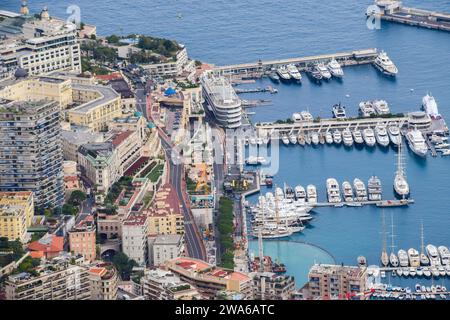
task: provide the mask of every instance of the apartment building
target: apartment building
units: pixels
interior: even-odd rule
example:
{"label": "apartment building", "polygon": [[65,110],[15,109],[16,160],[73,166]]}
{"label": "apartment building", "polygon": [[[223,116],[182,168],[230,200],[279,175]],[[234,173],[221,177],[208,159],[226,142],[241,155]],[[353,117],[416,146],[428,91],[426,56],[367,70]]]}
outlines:
{"label": "apartment building", "polygon": [[180,208],[180,202],[175,190],[171,184],[166,183],[156,192],[152,207],[143,211],[149,217],[149,235],[156,235],[154,234],[162,235],[177,234],[181,235],[184,234],[184,218]]}
{"label": "apartment building", "polygon": [[119,132],[114,132],[113,136],[110,140],[117,155],[119,161],[118,165],[120,168],[120,172],[124,173],[131,165],[141,157],[142,141],[139,136],[139,132],[135,131],[131,131],[127,131]]}
{"label": "apartment building", "polygon": [[244,299],[252,299],[253,295],[252,283],[252,279],[246,274],[213,266],[203,261],[192,258],[177,258],[166,263],[167,268],[175,274],[179,276],[181,280],[188,282],[192,285],[203,295],[209,298],[214,298],[222,291],[241,293]]}
{"label": "apartment building", "polygon": [[7,278],[5,283],[6,299],[9,300],[88,300],[91,296],[91,286],[89,277],[88,268],[79,264],[79,260],[74,258],[71,262],[72,257],[57,257],[37,267],[33,273],[24,272],[15,275],[11,275]]}
{"label": "apartment building", "polygon": [[0,63],[3,67],[1,73],[0,78],[5,78],[13,75],[17,68],[25,69],[30,75],[38,75],[57,70],[73,70],[81,73],[81,53],[79,44],[77,42],[77,30],[75,25],[66,23],[65,21],[57,19],[51,19],[47,11],[42,13],[40,17],[25,15],[20,15],[2,10],[2,16],[4,24],[10,26],[9,28],[4,28],[3,33],[5,37],[0,43]]}
{"label": "apartment building", "polygon": [[79,160],[78,150],[82,145],[92,143],[100,143],[104,142],[104,138],[103,134],[96,132],[92,132],[89,130],[62,130],[61,133],[63,153],[63,156],[65,160],[73,161],[78,162]]}
{"label": "apartment building", "polygon": [[114,118],[122,116],[122,111],[120,94],[110,87],[97,85],[88,85],[72,84],[73,101],[79,105],[67,111],[67,116],[70,123],[91,128],[95,131],[104,131],[108,129],[108,125]]}
{"label": "apartment building", "polygon": [[30,191],[24,191],[20,192],[0,192],[0,237],[5,237],[12,241],[18,239],[23,242],[26,240],[27,229],[31,224],[34,213],[34,208],[33,193]]}
{"label": "apartment building", "polygon": [[151,74],[154,75],[164,77],[175,77],[183,75],[183,73],[187,73],[187,75],[194,73],[195,68],[194,61],[190,60],[188,56],[187,50],[184,46],[177,53],[175,58],[168,61],[159,63],[149,64],[142,65],[143,68]]}
{"label": "apartment building", "polygon": [[366,269],[354,266],[326,265],[315,264],[310,270],[308,275],[309,281],[306,287],[306,294],[303,295],[307,298],[316,299],[363,299],[365,295],[357,295],[365,291],[367,276]]}
{"label": "apartment building", "polygon": [[148,264],[148,246],[147,242],[148,228],[148,220],[146,215],[137,213],[132,213],[123,221],[122,226],[122,249],[125,254],[131,259],[135,260],[139,265],[144,266]]}
{"label": "apartment building", "polygon": [[62,205],[64,196],[63,169],[62,165],[63,161],[61,144],[60,109],[59,104],[53,101],[15,102],[0,99],[0,177],[0,191],[33,191],[35,206],[40,207],[57,207]]}
{"label": "apartment building", "polygon": [[82,255],[85,261],[92,262],[96,259],[96,229],[95,222],[93,216],[88,215],[69,231],[69,244],[70,252],[76,255]]}
{"label": "apartment building", "polygon": [[184,236],[177,234],[171,234],[169,235],[163,235],[149,236],[148,240],[149,256],[149,264],[156,266],[163,266],[167,261],[172,260],[179,257],[183,255],[184,251]]}
{"label": "apartment building", "polygon": [[142,294],[146,300],[189,300],[196,299],[200,300],[202,298],[197,289],[196,289],[190,284],[181,280],[179,276],[170,271],[161,269],[148,270],[145,275],[141,278],[140,282],[142,290]]}
{"label": "apartment building", "polygon": [[281,275],[270,272],[259,272],[252,275],[253,281],[253,293],[254,299],[259,300],[287,300],[291,299],[293,294],[295,290],[295,282],[292,276],[285,275]]}
{"label": "apartment building", "polygon": [[90,292],[91,290],[91,300],[117,300],[118,284],[118,274],[114,266],[110,263],[99,263],[89,268],[89,277],[91,285]]}

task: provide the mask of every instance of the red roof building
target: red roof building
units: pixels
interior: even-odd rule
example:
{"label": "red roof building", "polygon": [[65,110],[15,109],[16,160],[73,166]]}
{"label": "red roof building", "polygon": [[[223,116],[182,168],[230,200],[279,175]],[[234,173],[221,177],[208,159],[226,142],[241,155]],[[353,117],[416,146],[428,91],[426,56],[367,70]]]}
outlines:
{"label": "red roof building", "polygon": [[28,245],[28,250],[31,251],[30,254],[31,256],[40,257],[44,256],[46,259],[50,259],[59,255],[63,251],[64,243],[64,237],[60,237],[53,235],[45,236],[39,240],[32,242]]}

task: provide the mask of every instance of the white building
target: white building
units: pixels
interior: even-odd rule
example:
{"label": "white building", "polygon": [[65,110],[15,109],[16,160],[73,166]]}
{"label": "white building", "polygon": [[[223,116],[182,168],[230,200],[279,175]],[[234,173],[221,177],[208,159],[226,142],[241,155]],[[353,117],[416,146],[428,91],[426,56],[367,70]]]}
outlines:
{"label": "white building", "polygon": [[135,214],[131,214],[128,218],[123,221],[122,226],[122,251],[131,259],[135,260],[139,265],[144,266],[148,263],[148,247],[147,243],[148,225],[148,220],[146,215]]}
{"label": "white building", "polygon": [[195,70],[194,61],[188,59],[187,49],[184,46],[177,54],[175,59],[168,62],[159,63],[142,65],[143,68],[148,71],[153,75],[156,75],[164,77],[169,77],[180,76],[184,73],[191,74]]}
{"label": "white building", "polygon": [[150,264],[157,266],[164,265],[166,261],[181,257],[184,251],[184,239],[183,235],[175,234],[170,234],[168,235],[159,235],[155,237],[149,237],[148,245],[149,249],[150,260]]}

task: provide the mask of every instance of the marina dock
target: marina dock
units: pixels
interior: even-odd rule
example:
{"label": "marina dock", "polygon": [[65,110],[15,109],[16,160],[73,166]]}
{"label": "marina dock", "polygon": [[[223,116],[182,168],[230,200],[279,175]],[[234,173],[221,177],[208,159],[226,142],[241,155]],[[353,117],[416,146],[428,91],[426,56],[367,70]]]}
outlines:
{"label": "marina dock", "polygon": [[408,199],[404,200],[394,200],[372,201],[363,201],[341,202],[337,203],[327,202],[319,202],[315,204],[314,203],[314,207],[345,207],[343,206],[350,207],[357,207],[361,206],[368,205],[382,206],[383,204],[387,206],[394,207],[407,206],[414,203],[414,199]]}
{"label": "marina dock", "polygon": [[394,1],[378,0],[374,2],[382,11],[374,16],[379,16],[383,20],[404,24],[420,27],[445,31],[450,31],[450,13],[444,13],[425,10],[407,7],[402,6],[401,1]]}
{"label": "marina dock", "polygon": [[370,49],[358,50],[355,51],[311,56],[276,60],[262,61],[261,60],[257,62],[222,66],[218,66],[214,68],[214,72],[221,74],[230,75],[236,74],[239,75],[247,75],[251,77],[256,77],[263,74],[272,68],[276,68],[283,65],[294,64],[298,67],[299,71],[304,71],[308,64],[320,62],[327,62],[335,58],[342,66],[347,66],[373,63],[378,54],[378,50],[375,48]]}

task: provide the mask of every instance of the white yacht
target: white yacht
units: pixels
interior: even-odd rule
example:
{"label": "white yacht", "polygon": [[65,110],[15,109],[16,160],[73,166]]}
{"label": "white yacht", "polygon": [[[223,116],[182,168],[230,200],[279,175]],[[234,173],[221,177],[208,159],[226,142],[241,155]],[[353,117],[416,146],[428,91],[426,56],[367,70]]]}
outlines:
{"label": "white yacht", "polygon": [[397,255],[393,252],[392,251],[389,257],[389,261],[392,267],[398,267],[399,265],[399,261]]}
{"label": "white yacht", "polygon": [[289,145],[289,141],[290,143],[288,135],[287,136],[286,134],[282,136],[282,141],[285,145]]}
{"label": "white yacht", "polygon": [[253,233],[255,237],[257,237],[259,233],[263,239],[271,239],[288,237],[292,235],[293,234],[292,230],[288,227],[286,227],[280,226],[275,223],[269,224],[271,223],[267,223],[262,227],[257,227],[253,229]]}
{"label": "white yacht", "polygon": [[307,186],[307,191],[306,189],[307,195],[308,203],[312,203],[313,204],[317,203],[317,191],[315,186],[311,184]]}
{"label": "white yacht", "polygon": [[378,115],[386,115],[390,113],[390,110],[388,104],[385,100],[377,100],[373,101],[373,107],[375,111]]}
{"label": "white yacht", "polygon": [[386,128],[384,125],[377,125],[375,128],[375,136],[378,143],[379,144],[384,147],[390,146],[389,145],[390,142],[389,137]]}
{"label": "white yacht", "polygon": [[399,146],[401,144],[402,140],[400,130],[397,124],[390,124],[387,129],[389,137],[391,141],[395,146]]}
{"label": "white yacht", "polygon": [[304,202],[306,201],[306,193],[304,187],[300,185],[297,185],[294,190],[295,194],[295,199],[296,197],[297,201]]}
{"label": "white yacht", "polygon": [[292,118],[293,121],[296,122],[300,122],[302,121],[302,117],[300,113],[293,113]]}
{"label": "white yacht", "polygon": [[289,135],[289,140],[291,144],[296,144],[297,142],[297,137],[296,135],[292,133],[292,134]]}
{"label": "white yacht", "polygon": [[409,196],[410,192],[410,190],[409,185],[406,178],[406,174],[404,168],[403,161],[402,144],[400,144],[399,147],[397,165],[397,169],[396,174],[394,180],[394,190],[396,194],[402,198],[405,198]]}
{"label": "white yacht", "polygon": [[430,260],[430,265],[433,266],[439,266],[441,263],[438,251],[434,245],[428,244],[426,247],[426,251],[428,256]]}
{"label": "white yacht", "polygon": [[425,140],[422,134],[419,130],[413,130],[408,132],[406,136],[410,149],[417,155],[421,157],[426,157],[428,150]]}
{"label": "white yacht", "polygon": [[353,202],[353,190],[351,185],[350,182],[346,181],[345,180],[342,184],[343,195],[345,203],[346,202]]}
{"label": "white yacht", "polygon": [[438,249],[439,254],[441,258],[441,260],[443,265],[450,265],[450,253],[449,249],[445,246],[439,246]]}
{"label": "white yacht", "polygon": [[365,129],[364,129],[363,133],[363,137],[366,144],[371,147],[375,146],[376,142],[376,140],[373,129],[369,128]]}
{"label": "white yacht", "polygon": [[298,142],[299,145],[304,146],[305,144],[305,138],[303,134],[301,133],[300,132],[297,138]]}
{"label": "white yacht", "polygon": [[318,65],[317,63],[316,70],[318,70],[319,71],[323,79],[328,80],[332,77],[332,75],[329,70],[323,63],[319,63]]}
{"label": "white yacht", "polygon": [[401,249],[399,249],[397,255],[398,253],[398,260],[401,268],[402,267],[407,267],[409,264],[408,255],[405,250]]}
{"label": "white yacht", "polygon": [[312,144],[317,145],[319,144],[319,134],[317,132],[313,132],[311,135],[311,140]]}
{"label": "white yacht", "polygon": [[351,131],[347,128],[348,129],[343,130],[342,134],[343,142],[345,146],[350,147],[352,146],[354,141],[352,135]]}
{"label": "white yacht", "polygon": [[291,78],[291,76],[288,70],[285,66],[282,66],[277,69],[277,74],[279,75],[280,79],[285,80],[290,80]]}
{"label": "white yacht", "polygon": [[302,78],[301,74],[297,68],[294,64],[291,64],[287,66],[287,70],[290,76],[295,80],[300,81]]}
{"label": "white yacht", "polygon": [[410,248],[407,253],[408,253],[409,263],[410,266],[413,267],[420,267],[420,260],[419,253],[416,249],[412,248]]}
{"label": "white yacht", "polygon": [[393,76],[397,75],[398,71],[397,67],[395,65],[383,50],[382,50],[376,58],[374,62],[375,67],[385,74],[388,75]]}
{"label": "white yacht", "polygon": [[337,203],[341,202],[341,197],[339,187],[337,180],[333,178],[329,178],[326,183],[327,187],[327,191],[328,201],[331,203]]}
{"label": "white yacht", "polygon": [[433,119],[437,119],[435,120],[441,119],[441,115],[439,113],[437,104],[433,96],[429,93],[427,95],[423,97],[422,102],[422,107],[425,112]]}
{"label": "white yacht", "polygon": [[359,103],[359,115],[362,117],[369,117],[376,114],[375,110],[371,101],[364,101]]}
{"label": "white yacht", "polygon": [[369,179],[368,184],[368,199],[371,201],[380,201],[382,198],[382,188],[380,179],[376,176],[373,176]]}
{"label": "white yacht", "polygon": [[364,143],[364,140],[362,134],[360,130],[354,130],[353,133],[353,137],[354,141],[356,144],[360,144]]}
{"label": "white yacht", "polygon": [[346,115],[345,106],[343,106],[339,103],[340,104],[335,104],[332,109],[333,117],[337,119],[345,119],[346,117]]}
{"label": "white yacht", "polygon": [[333,136],[331,132],[327,131],[325,135],[325,140],[327,144],[332,144],[333,142]]}
{"label": "white yacht", "polygon": [[355,178],[353,182],[353,184],[355,192],[355,200],[360,201],[367,201],[367,191],[365,185],[360,179],[356,178]]}
{"label": "white yacht", "polygon": [[340,131],[339,130],[335,130],[333,133],[333,142],[337,144],[340,144],[342,141],[342,135]]}
{"label": "white yacht", "polygon": [[301,111],[301,114],[300,112],[303,121],[313,121],[314,119],[311,113],[307,111]]}
{"label": "white yacht", "polygon": [[342,78],[344,74],[343,70],[340,64],[334,59],[332,59],[327,65],[328,70],[330,71],[331,75],[337,78]]}

